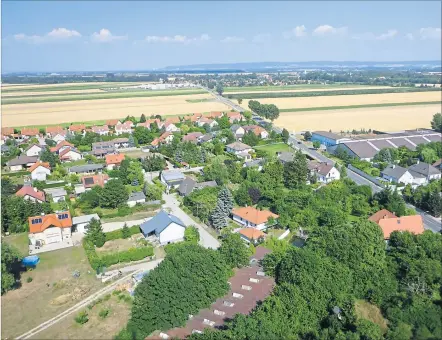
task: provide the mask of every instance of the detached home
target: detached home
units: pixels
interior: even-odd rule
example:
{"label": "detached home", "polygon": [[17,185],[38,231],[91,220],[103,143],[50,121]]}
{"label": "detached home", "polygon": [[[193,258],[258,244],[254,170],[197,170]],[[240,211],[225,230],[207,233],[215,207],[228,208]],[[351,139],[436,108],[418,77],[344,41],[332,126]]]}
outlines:
{"label": "detached home", "polygon": [[78,150],[74,148],[65,148],[64,150],[59,153],[59,157],[60,161],[64,162],[69,161],[75,161],[79,160],[83,158],[81,152]]}
{"label": "detached home", "polygon": [[415,178],[421,177],[425,178],[425,182],[427,183],[432,180],[436,180],[441,178],[441,173],[438,169],[431,165],[427,163],[422,162],[418,162],[418,163],[413,165],[408,168],[408,170]]}
{"label": "detached home", "polygon": [[166,132],[175,132],[179,131],[179,129],[174,123],[165,121],[164,128]]}
{"label": "detached home", "polygon": [[109,129],[107,125],[102,125],[104,126],[94,126],[91,128],[92,132],[100,135],[101,136],[105,136],[109,135]]}
{"label": "detached home", "polygon": [[100,172],[102,171],[104,167],[103,164],[86,164],[84,165],[74,166],[69,168],[69,173],[81,174],[84,173],[91,173]]}
{"label": "detached home", "polygon": [[109,179],[109,175],[107,174],[99,174],[95,175],[91,175],[83,176],[81,180],[86,191],[97,185],[104,188],[105,182],[106,184]]}
{"label": "detached home", "polygon": [[163,210],[162,210],[151,219],[142,223],[140,226],[141,231],[146,238],[156,238],[162,246],[163,245],[181,241],[184,239],[184,233],[186,226],[180,219],[173,215],[169,214]]}
{"label": "detached home", "polygon": [[185,142],[190,142],[197,143],[198,139],[204,135],[200,132],[193,132],[191,133],[186,134],[188,135],[183,136],[182,141]]}
{"label": "detached home", "polygon": [[259,240],[263,240],[265,238],[265,234],[262,231],[255,228],[243,228],[238,231],[238,234],[239,232],[241,238],[247,243],[249,243],[256,244]]}
{"label": "detached home", "polygon": [[48,137],[53,139],[56,135],[61,134],[66,134],[66,132],[64,128],[60,126],[49,126],[45,128],[46,134]]}
{"label": "detached home", "polygon": [[36,202],[42,203],[46,200],[44,192],[38,190],[38,189],[28,185],[24,185],[19,191],[17,191],[15,195],[31,201]]}
{"label": "detached home", "polygon": [[47,188],[49,189],[44,189],[44,192],[52,197],[52,201],[55,203],[61,202],[65,201],[65,200],[67,193],[65,189],[63,188]]}
{"label": "detached home", "polygon": [[65,242],[68,244],[72,244],[71,235],[72,220],[69,211],[65,211],[63,212],[39,216],[28,217],[29,229],[29,239],[32,246],[38,246],[43,247],[48,244]]}
{"label": "detached home", "polygon": [[41,152],[44,149],[41,146],[36,144],[31,144],[25,151],[26,155],[29,156],[39,156]]}
{"label": "detached home", "polygon": [[202,127],[207,124],[210,128],[212,128],[219,125],[218,124],[215,120],[209,118],[203,117],[198,120],[197,125],[200,127]]}
{"label": "detached home", "polygon": [[246,133],[250,131],[254,133],[257,136],[262,138],[263,139],[267,139],[269,136],[269,134],[263,127],[255,125],[246,125],[248,126],[243,126],[243,130],[244,129]]}
{"label": "detached home", "polygon": [[255,228],[259,230],[263,230],[268,228],[268,221],[270,217],[276,220],[279,216],[267,210],[259,210],[253,207],[240,207],[232,210],[232,217],[234,221],[244,226],[249,227]]}
{"label": "detached home", "polygon": [[238,112],[229,112],[228,111],[227,116],[229,119],[230,123],[238,122],[243,120],[243,116]]}
{"label": "detached home", "polygon": [[74,145],[64,140],[60,142],[54,147],[50,148],[50,151],[53,153],[59,154],[63,151],[67,149],[75,148],[74,147]]}
{"label": "detached home", "polygon": [[107,170],[112,170],[116,167],[120,166],[122,161],[125,159],[125,155],[123,154],[109,154],[105,156],[106,166],[107,164]]}
{"label": "detached home", "polygon": [[243,127],[239,125],[235,124],[231,126],[230,129],[234,135],[235,137],[235,138],[239,139],[243,137],[245,133],[245,131]]}
{"label": "detached home", "polygon": [[424,228],[422,216],[418,215],[397,217],[392,213],[387,210],[383,209],[370,217],[369,220],[373,221],[379,225],[383,232],[385,240],[389,240],[390,236],[392,232],[397,231],[401,232],[406,231],[410,232],[414,234],[421,234],[424,232]]}
{"label": "detached home", "polygon": [[335,180],[339,180],[340,178],[340,173],[331,163],[323,162],[312,161],[308,162],[308,170],[309,168],[311,174],[316,176],[318,181],[318,182],[327,184],[328,183]]}
{"label": "detached home", "polygon": [[116,135],[120,135],[126,133],[132,134],[132,129],[134,125],[132,121],[125,121],[127,122],[117,124],[115,127],[115,133]]}
{"label": "detached home", "polygon": [[38,137],[39,135],[39,130],[36,128],[24,128],[22,129],[21,130],[20,135],[25,139],[34,137]]}
{"label": "detached home", "polygon": [[52,141],[53,140],[57,143],[61,142],[62,141],[66,140],[67,134],[65,130],[64,132],[60,133],[62,132],[56,134],[52,137]]}
{"label": "detached home", "polygon": [[161,172],[161,174],[160,179],[162,183],[166,184],[168,190],[172,188],[178,188],[181,183],[185,178],[184,174],[181,171],[177,170],[166,170]]}
{"label": "detached home", "polygon": [[80,124],[76,125],[70,125],[68,129],[69,129],[70,132],[77,133],[82,133],[84,132],[86,128],[85,124]]}
{"label": "detached home", "polygon": [[6,163],[9,168],[11,172],[16,171],[20,171],[28,168],[35,164],[38,160],[38,157],[34,156],[30,156],[22,155],[10,160]]}
{"label": "detached home", "polygon": [[226,151],[239,157],[243,158],[246,160],[252,159],[251,158],[250,152],[254,151],[252,147],[243,143],[239,142],[233,142],[235,143],[228,144],[226,147]]}
{"label": "detached home", "polygon": [[413,182],[413,177],[407,169],[395,164],[389,164],[385,169],[381,171],[381,177],[386,180],[390,182],[407,184],[412,184]]}
{"label": "detached home", "polygon": [[49,163],[47,162],[41,162],[39,161],[30,167],[29,172],[30,170],[32,180],[46,181],[47,175],[48,177],[51,173],[51,168]]}

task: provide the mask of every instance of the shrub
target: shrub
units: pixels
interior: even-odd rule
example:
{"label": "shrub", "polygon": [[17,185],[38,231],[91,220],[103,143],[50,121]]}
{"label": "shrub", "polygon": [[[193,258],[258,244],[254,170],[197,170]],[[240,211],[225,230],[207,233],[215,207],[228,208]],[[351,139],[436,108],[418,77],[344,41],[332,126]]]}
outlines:
{"label": "shrub", "polygon": [[29,283],[30,283],[34,280],[33,279],[32,277],[28,277],[26,281]]}
{"label": "shrub", "polygon": [[84,324],[88,322],[89,321],[88,314],[86,311],[82,311],[75,317],[75,321],[80,324]]}
{"label": "shrub", "polygon": [[[106,239],[106,241],[114,240],[116,239],[120,239],[124,238],[123,235],[123,229],[120,229],[105,233]],[[140,229],[139,225],[135,225],[133,226],[128,228],[129,232],[129,237],[136,234],[140,233]]]}
{"label": "shrub", "polygon": [[111,298],[111,294],[108,294],[103,297],[103,301],[107,301]]}
{"label": "shrub", "polygon": [[106,308],[101,310],[100,309],[99,316],[99,317],[103,319],[107,317],[109,315],[110,311],[110,310]]}

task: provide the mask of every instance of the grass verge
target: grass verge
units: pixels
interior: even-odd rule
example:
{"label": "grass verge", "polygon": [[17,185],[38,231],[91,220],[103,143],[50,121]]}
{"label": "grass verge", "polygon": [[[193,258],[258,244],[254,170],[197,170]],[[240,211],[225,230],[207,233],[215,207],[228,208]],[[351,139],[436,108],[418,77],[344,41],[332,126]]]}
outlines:
{"label": "grass verge", "polygon": [[372,322],[376,324],[381,328],[383,332],[386,332],[388,328],[387,321],[383,316],[380,310],[377,306],[370,303],[364,300],[357,300],[355,303],[355,309],[356,315],[358,319],[365,319]]}

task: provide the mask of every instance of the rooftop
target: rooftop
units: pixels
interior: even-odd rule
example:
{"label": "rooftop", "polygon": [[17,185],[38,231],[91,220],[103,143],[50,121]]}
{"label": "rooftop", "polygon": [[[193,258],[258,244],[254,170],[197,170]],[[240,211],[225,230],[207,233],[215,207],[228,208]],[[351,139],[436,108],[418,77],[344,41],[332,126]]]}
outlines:
{"label": "rooftop", "polygon": [[45,215],[41,215],[30,217],[28,218],[29,228],[30,233],[37,233],[42,232],[46,229],[51,226],[62,228],[68,228],[72,227],[72,220],[69,211]]}
{"label": "rooftop", "polygon": [[232,143],[227,145],[227,147],[235,151],[242,151],[247,150],[252,148],[252,147],[248,145],[237,141],[237,142]]}
{"label": "rooftop", "polygon": [[169,214],[163,210],[162,210],[149,220],[145,221],[139,226],[145,236],[153,232],[158,236],[158,235],[172,223],[175,223],[185,228],[185,224],[177,217],[173,215]]}
{"label": "rooftop", "polygon": [[28,196],[32,197],[41,201],[45,201],[45,196],[44,192],[40,191],[36,188],[31,187],[33,186],[28,186],[24,185],[19,191],[17,191],[15,195],[21,197]]}
{"label": "rooftop", "polygon": [[173,181],[184,180],[185,178],[184,174],[181,171],[177,170],[165,170],[161,172],[161,176],[163,177],[165,181]]}
{"label": "rooftop", "polygon": [[382,209],[372,215],[368,218],[369,220],[378,224],[381,219],[388,218],[394,218],[396,217],[394,213],[391,212],[386,209]]}
{"label": "rooftop", "polygon": [[114,164],[119,164],[125,159],[125,155],[123,154],[109,154],[105,156],[105,160],[107,165]]}
{"label": "rooftop", "polygon": [[330,139],[336,140],[345,139],[350,139],[348,138],[331,132],[325,131],[313,131],[312,134],[316,134]]}
{"label": "rooftop", "polygon": [[433,175],[437,175],[441,173],[440,172],[438,169],[431,165],[427,163],[421,162],[417,163],[419,164],[415,164],[409,167],[408,170],[411,171],[418,173],[426,177]]}
{"label": "rooftop", "polygon": [[255,228],[244,228],[239,230],[239,233],[247,238],[247,239],[252,240],[259,240],[257,239],[262,238],[266,235],[263,232]]}
{"label": "rooftop", "polygon": [[84,165],[80,165],[69,168],[69,172],[81,173],[84,172],[94,171],[103,169],[103,164],[86,164]]}
{"label": "rooftop", "polygon": [[99,215],[95,213],[95,214],[84,215],[72,218],[72,221],[74,225],[77,224],[90,222],[93,219],[100,220],[100,219]]}
{"label": "rooftop", "polygon": [[250,207],[242,207],[235,209],[232,210],[232,214],[236,215],[247,221],[248,221],[257,225],[264,223],[266,223],[270,217],[276,218],[280,217],[279,216],[267,210],[259,210],[253,207],[248,206]]}
{"label": "rooftop", "polygon": [[146,198],[145,194],[142,192],[132,192],[129,197],[127,201],[129,202],[134,201],[145,200]]}
{"label": "rooftop", "polygon": [[37,162],[38,161],[38,157],[36,156],[30,156],[22,155],[8,161],[7,164],[9,166],[24,165]]}
{"label": "rooftop", "polygon": [[414,215],[412,216],[406,216],[390,218],[386,218],[380,219],[378,223],[382,230],[384,235],[384,239],[389,239],[392,232],[397,231],[406,231],[410,232],[414,234],[422,234],[424,231],[423,221],[421,215]]}
{"label": "rooftop", "polygon": [[397,165],[393,164],[389,164],[385,169],[381,171],[381,173],[387,176],[392,177],[398,179],[404,175],[407,171],[407,169]]}

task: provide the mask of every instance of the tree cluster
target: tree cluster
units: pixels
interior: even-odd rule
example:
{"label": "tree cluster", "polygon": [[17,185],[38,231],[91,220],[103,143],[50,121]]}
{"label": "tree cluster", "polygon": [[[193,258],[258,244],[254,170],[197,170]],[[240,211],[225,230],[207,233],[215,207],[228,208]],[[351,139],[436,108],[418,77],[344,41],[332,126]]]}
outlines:
{"label": "tree cluster", "polygon": [[210,215],[210,219],[211,223],[215,228],[219,230],[227,226],[228,222],[228,217],[229,217],[234,204],[233,198],[231,192],[227,187],[223,187],[218,194],[218,198],[216,206]]}
{"label": "tree cluster", "polygon": [[128,198],[129,198],[129,194],[122,180],[118,179],[111,179],[105,184],[103,188],[99,186],[94,186],[91,190],[87,191],[80,196],[78,203],[79,207],[83,209],[92,209],[97,207],[110,208],[116,208],[126,203]]}
{"label": "tree cluster", "polygon": [[249,109],[253,112],[254,112],[260,116],[271,120],[272,121],[278,118],[280,113],[279,109],[273,104],[262,104],[259,102],[254,100],[250,100],[248,104]]}

